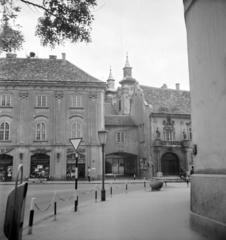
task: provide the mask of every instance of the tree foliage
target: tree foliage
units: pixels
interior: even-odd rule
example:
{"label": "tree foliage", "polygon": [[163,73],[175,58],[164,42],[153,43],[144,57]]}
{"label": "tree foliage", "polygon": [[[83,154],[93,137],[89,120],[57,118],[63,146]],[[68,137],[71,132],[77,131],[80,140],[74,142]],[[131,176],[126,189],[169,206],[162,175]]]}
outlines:
{"label": "tree foliage", "polygon": [[91,25],[94,18],[91,12],[91,8],[93,8],[97,5],[96,0],[42,0],[42,3],[38,4],[34,1],[20,0],[0,0],[0,11],[2,14],[1,18],[0,39],[0,50],[7,51],[19,50],[22,46],[24,39],[23,35],[18,24],[16,24],[18,13],[21,9],[16,3],[20,2],[25,4],[37,11],[37,9],[41,11],[43,15],[38,19],[35,35],[39,37],[43,46],[49,46],[54,49],[56,45],[62,45],[68,40],[73,43],[78,42],[84,42],[88,43],[91,42],[91,38],[90,34],[91,30]]}

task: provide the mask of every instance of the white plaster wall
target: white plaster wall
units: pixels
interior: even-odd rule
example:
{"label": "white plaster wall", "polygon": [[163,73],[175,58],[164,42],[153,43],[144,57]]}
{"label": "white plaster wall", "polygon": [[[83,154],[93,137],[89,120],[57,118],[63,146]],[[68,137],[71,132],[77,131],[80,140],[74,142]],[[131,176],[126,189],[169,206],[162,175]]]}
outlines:
{"label": "white plaster wall", "polygon": [[209,0],[194,1],[186,13],[186,24],[188,35],[189,72],[190,74],[191,101],[192,117],[193,141],[198,147],[198,153],[194,160],[195,164],[195,169],[197,173],[226,173],[226,146],[225,148],[226,134],[225,120],[226,118],[226,23],[226,1],[220,0],[215,1]]}

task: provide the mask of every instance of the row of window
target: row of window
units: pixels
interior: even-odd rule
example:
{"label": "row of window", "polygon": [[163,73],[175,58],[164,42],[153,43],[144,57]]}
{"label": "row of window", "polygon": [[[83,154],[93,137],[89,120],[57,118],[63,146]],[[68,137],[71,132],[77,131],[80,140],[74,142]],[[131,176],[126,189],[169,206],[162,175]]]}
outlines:
{"label": "row of window", "polygon": [[[1,94],[0,97],[0,106],[4,107],[8,107],[12,106],[11,95],[9,94]],[[70,97],[71,103],[71,107],[82,107],[82,96],[80,95],[71,95]],[[46,95],[37,95],[36,98],[36,107],[47,107],[48,105],[47,99],[48,99]]]}
{"label": "row of window", "polygon": [[[47,128],[45,123],[43,122],[39,122],[36,126],[36,140],[39,141],[43,141],[47,140]],[[4,122],[0,124],[0,140],[5,141],[6,141],[10,140],[9,135],[10,137],[10,128],[9,123],[5,122]],[[82,137],[82,125],[78,122],[76,122],[72,124],[71,129],[71,137],[73,138],[77,138]],[[123,132],[118,132],[116,135],[116,141],[119,142],[125,142],[125,133]]]}
{"label": "row of window", "polygon": [[[45,123],[41,122],[36,124],[36,140],[39,141],[43,141],[47,140],[47,128]],[[5,122],[4,122],[0,124],[0,140],[5,141],[6,141],[10,140],[9,135],[10,137],[10,127],[9,123]],[[76,122],[72,124],[71,131],[71,137],[73,138],[77,138],[82,137],[82,126],[80,123]]]}
{"label": "row of window", "polygon": [[[176,139],[173,138],[175,138],[175,134],[173,130],[174,129],[165,129],[164,134],[164,140],[168,141],[172,141]],[[190,140],[192,140],[192,129],[190,126],[188,129],[188,136],[185,136]]]}

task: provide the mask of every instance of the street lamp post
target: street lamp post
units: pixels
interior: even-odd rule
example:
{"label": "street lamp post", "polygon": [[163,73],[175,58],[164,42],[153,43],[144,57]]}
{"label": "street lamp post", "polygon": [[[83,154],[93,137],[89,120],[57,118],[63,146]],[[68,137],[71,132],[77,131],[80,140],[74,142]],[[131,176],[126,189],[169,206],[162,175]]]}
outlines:
{"label": "street lamp post", "polygon": [[74,209],[75,213],[77,211],[78,201],[77,187],[78,183],[77,180],[78,182],[78,152],[79,146],[82,140],[82,138],[71,138],[73,139],[69,139],[69,140],[71,143],[75,151],[75,196]]}
{"label": "street lamp post", "polygon": [[104,146],[106,143],[107,137],[107,133],[109,133],[105,130],[100,130],[102,131],[98,131],[98,135],[100,143],[102,147],[102,184],[101,197],[101,201],[105,201],[106,197],[104,185],[105,171],[105,161],[104,150]]}

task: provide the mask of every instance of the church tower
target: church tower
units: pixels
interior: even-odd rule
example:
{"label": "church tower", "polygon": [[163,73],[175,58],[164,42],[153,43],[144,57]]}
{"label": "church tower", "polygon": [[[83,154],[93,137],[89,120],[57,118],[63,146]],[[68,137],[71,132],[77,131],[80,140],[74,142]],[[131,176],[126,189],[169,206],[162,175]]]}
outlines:
{"label": "church tower", "polygon": [[125,67],[123,69],[123,79],[119,82],[121,85],[121,101],[120,99],[121,108],[120,113],[124,115],[129,115],[130,111],[131,97],[133,93],[134,89],[134,85],[136,82],[136,81],[132,76],[132,68],[130,65],[128,58],[128,54],[127,54]]}

